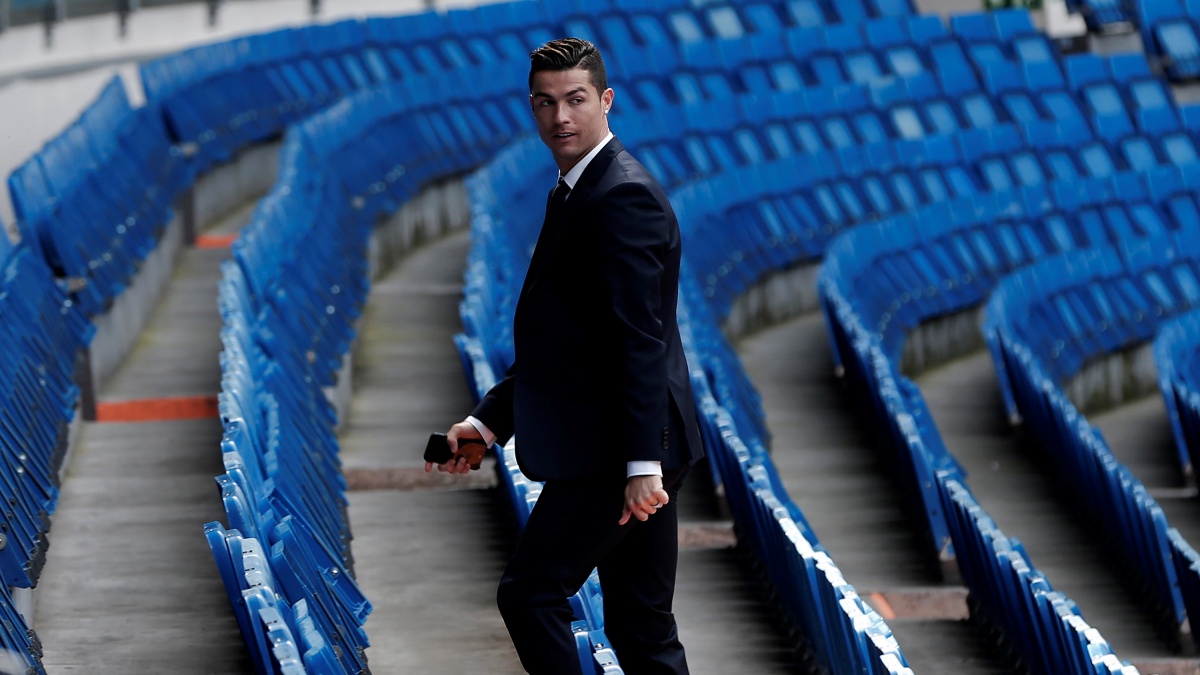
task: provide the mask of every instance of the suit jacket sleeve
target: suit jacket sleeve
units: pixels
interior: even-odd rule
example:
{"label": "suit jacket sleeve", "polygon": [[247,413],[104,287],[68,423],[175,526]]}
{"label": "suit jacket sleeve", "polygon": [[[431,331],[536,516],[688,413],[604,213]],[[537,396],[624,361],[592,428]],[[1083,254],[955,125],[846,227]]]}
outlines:
{"label": "suit jacket sleeve", "polygon": [[515,380],[516,364],[514,363],[509,369],[503,379],[491,388],[470,414],[482,422],[496,437],[496,442],[501,445],[505,445],[514,433],[513,394]]}
{"label": "suit jacket sleeve", "polygon": [[668,422],[668,388],[665,334],[663,324],[662,283],[677,283],[678,270],[666,270],[673,221],[666,208],[646,184],[626,181],[615,186],[599,202],[597,237],[598,275],[611,302],[606,309],[605,325],[614,360],[614,387],[611,395],[617,397],[616,419],[600,422],[612,425],[614,451],[625,454],[624,461],[665,461],[664,432]]}

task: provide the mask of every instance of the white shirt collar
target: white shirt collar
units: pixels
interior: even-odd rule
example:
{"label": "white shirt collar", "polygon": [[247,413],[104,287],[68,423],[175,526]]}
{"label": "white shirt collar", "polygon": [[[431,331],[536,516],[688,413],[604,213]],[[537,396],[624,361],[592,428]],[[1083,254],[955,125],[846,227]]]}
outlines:
{"label": "white shirt collar", "polygon": [[560,177],[572,191],[580,177],[588,165],[594,158],[615,136],[610,130],[605,137],[587,154],[563,176],[560,173]]}

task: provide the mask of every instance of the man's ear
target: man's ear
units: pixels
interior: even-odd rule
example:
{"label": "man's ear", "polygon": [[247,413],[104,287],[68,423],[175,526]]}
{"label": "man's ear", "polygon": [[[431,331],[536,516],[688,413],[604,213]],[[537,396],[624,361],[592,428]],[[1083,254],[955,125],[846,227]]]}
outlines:
{"label": "man's ear", "polygon": [[603,93],[601,97],[603,110],[606,115],[611,108],[616,94],[612,88],[608,88]]}

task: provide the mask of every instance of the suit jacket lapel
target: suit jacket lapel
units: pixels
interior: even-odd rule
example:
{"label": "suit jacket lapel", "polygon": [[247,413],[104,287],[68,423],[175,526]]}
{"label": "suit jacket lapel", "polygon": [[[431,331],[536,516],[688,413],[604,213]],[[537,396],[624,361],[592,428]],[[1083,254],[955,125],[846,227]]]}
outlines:
{"label": "suit jacket lapel", "polygon": [[616,157],[625,148],[615,136],[592,160],[581,175],[565,204],[554,214],[550,214],[548,209],[523,285],[518,304],[534,286],[545,269],[547,261],[561,239],[564,231],[574,219],[574,215],[580,205],[584,202]]}

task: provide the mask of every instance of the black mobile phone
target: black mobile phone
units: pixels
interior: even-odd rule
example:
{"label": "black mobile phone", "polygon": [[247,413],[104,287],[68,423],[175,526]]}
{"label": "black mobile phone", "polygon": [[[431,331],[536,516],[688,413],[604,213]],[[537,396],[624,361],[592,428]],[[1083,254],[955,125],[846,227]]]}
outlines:
{"label": "black mobile phone", "polygon": [[[454,456],[450,449],[446,433],[436,432],[431,434],[424,452],[424,460],[436,464],[443,464],[452,460]],[[484,445],[484,441],[480,439],[468,438],[459,438],[459,445],[477,444]],[[471,469],[478,469],[481,464],[472,464]]]}

